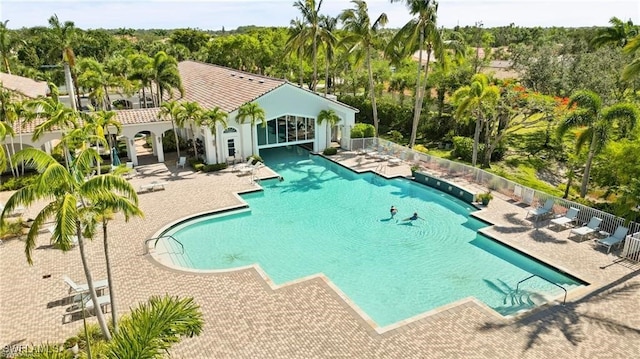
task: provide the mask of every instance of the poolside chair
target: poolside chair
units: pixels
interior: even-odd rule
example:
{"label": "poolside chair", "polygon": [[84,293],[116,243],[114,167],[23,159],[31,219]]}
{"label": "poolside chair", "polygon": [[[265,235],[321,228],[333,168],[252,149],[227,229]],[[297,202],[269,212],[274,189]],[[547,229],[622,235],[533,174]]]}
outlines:
{"label": "poolside chair", "polygon": [[186,162],[186,157],[180,157],[178,161],[177,162],[176,167],[180,167],[185,168]]}
{"label": "poolside chair", "polygon": [[592,234],[599,229],[602,219],[597,217],[592,217],[586,226],[583,226],[579,228],[572,229],[569,234],[569,238],[573,236],[581,240],[586,237]]}
{"label": "poolside chair", "polygon": [[[75,235],[71,235],[70,238],[72,247],[74,247],[78,245],[78,237]],[[54,225],[52,226],[50,226],[47,228],[51,235],[53,235],[56,229],[56,226]]]}
{"label": "poolside chair", "polygon": [[542,218],[548,215],[552,214],[552,211],[554,203],[554,199],[552,198],[548,198],[543,206],[529,211],[526,216],[525,219],[530,218],[534,219],[536,221],[540,218]]}
{"label": "poolside chair", "polygon": [[[63,279],[65,283],[69,286],[69,293],[78,294],[82,294],[88,292],[89,288],[88,284],[78,284],[76,283],[66,275],[63,275]],[[108,280],[103,280],[93,282],[94,288],[98,291],[108,288]]]}
{"label": "poolside chair", "polygon": [[596,244],[607,247],[607,252],[608,254],[613,246],[622,244],[628,232],[628,228],[621,225],[617,227],[617,228],[614,234],[602,239],[596,239]]}
{"label": "poolside chair", "polygon": [[[90,312],[94,309],[94,305],[91,297],[87,295],[82,295],[84,296],[80,296],[80,303],[74,303],[74,305],[63,314],[63,324],[68,322],[67,318],[71,318],[75,315],[83,312]],[[97,298],[99,309],[104,313],[106,312],[106,308],[108,308],[111,304],[109,295],[104,295]]]}
{"label": "poolside chair", "polygon": [[[8,215],[16,216],[21,215],[24,213],[25,209],[23,206],[18,206],[18,207],[13,209],[13,211]],[[3,202],[0,202],[0,212],[4,211],[4,208],[5,206]]]}
{"label": "poolside chair", "polygon": [[239,170],[241,174],[252,174],[263,165],[263,163],[259,161],[255,163],[255,164],[243,167]]}
{"label": "poolside chair", "polygon": [[570,207],[566,214],[564,216],[557,218],[555,218],[550,221],[548,226],[554,225],[563,227],[570,226],[577,220],[577,216],[579,212],[579,209],[572,207]]}
{"label": "poolside chair", "polygon": [[253,162],[253,158],[251,157],[245,162],[235,164],[232,168],[232,171],[240,171],[241,169],[251,167]]}

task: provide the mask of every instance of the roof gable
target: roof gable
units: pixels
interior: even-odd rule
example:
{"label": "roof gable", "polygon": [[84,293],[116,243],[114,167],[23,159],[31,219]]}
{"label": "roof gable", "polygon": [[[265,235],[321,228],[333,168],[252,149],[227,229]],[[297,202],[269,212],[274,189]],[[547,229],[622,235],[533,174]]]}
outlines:
{"label": "roof gable", "polygon": [[49,90],[47,83],[42,81],[38,81],[25,77],[0,72],[0,82],[2,87],[26,97],[32,98],[36,98],[39,96],[46,96]]}
{"label": "roof gable", "polygon": [[253,101],[259,97],[286,83],[282,80],[244,72],[220,66],[192,61],[184,61],[177,64],[180,74],[185,93],[181,101],[193,101],[208,109],[219,107],[226,112],[229,113],[235,110],[245,103]]}

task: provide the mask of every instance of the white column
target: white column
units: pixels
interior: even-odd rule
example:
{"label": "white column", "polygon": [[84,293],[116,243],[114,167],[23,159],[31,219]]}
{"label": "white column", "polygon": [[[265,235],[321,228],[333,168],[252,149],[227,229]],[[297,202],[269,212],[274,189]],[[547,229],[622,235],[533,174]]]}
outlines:
{"label": "white column", "polygon": [[155,136],[154,139],[154,144],[153,148],[154,152],[154,155],[157,156],[158,162],[164,162],[164,154],[162,141],[162,137],[160,136]]}
{"label": "white column", "polygon": [[214,139],[209,128],[204,130],[204,140],[203,140],[205,152],[205,162],[208,164],[214,164],[220,162],[216,157],[215,153],[216,153],[215,147],[217,144]]}
{"label": "white column", "polygon": [[127,144],[128,157],[130,158],[131,162],[133,162],[134,166],[138,166],[138,161],[136,151],[134,139],[128,139]]}

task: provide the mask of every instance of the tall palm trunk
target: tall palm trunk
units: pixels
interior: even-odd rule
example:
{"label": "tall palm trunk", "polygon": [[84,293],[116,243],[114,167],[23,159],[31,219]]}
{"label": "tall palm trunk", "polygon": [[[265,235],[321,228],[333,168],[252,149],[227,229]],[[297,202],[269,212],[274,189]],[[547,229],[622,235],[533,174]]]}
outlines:
{"label": "tall palm trunk", "polygon": [[325,72],[325,83],[324,92],[326,98],[326,95],[327,97],[329,85],[328,87],[329,81],[329,63],[328,59],[326,59]]}
{"label": "tall palm trunk", "polygon": [[312,83],[313,88],[311,90],[315,92],[316,91],[317,81],[317,33],[314,32],[313,43],[313,85]]}
{"label": "tall palm trunk", "polygon": [[376,102],[375,93],[372,69],[371,62],[371,57],[370,48],[367,48],[367,64],[369,80],[370,95],[371,99],[373,115],[373,119],[375,131],[375,137],[378,137],[379,133],[378,128],[379,127],[378,120],[377,106]]}
{"label": "tall palm trunk", "polygon": [[112,322],[114,334],[118,331],[116,307],[114,285],[113,287],[112,274],[110,260],[108,245],[107,234],[107,220],[103,217],[102,229],[103,227],[103,244],[105,255],[105,260],[109,290],[111,311]]}
{"label": "tall palm trunk", "polygon": [[299,57],[299,85],[302,89],[303,85],[303,79],[304,75],[303,68],[303,55],[302,46],[298,53]]}
{"label": "tall palm trunk", "polygon": [[472,147],[472,166],[476,166],[478,154],[479,141],[481,130],[482,121],[480,115],[476,113],[476,124],[474,134],[474,139]]}
{"label": "tall palm trunk", "polygon": [[[93,281],[93,279],[87,260],[87,255],[85,251],[84,243],[84,239],[82,237],[82,229],[80,221],[76,221],[76,223],[78,242],[82,263],[83,268],[88,285],[89,289],[89,293],[93,303],[93,305],[97,320],[104,337],[107,341],[111,339],[111,335],[109,331],[108,327],[100,306],[98,302],[98,298]],[[113,311],[113,304],[112,309]]]}
{"label": "tall palm trunk", "polygon": [[195,130],[193,126],[194,125],[191,125],[192,137],[192,141],[194,153],[194,157],[197,158],[198,158],[198,155],[196,143],[196,137]]}
{"label": "tall palm trunk", "polygon": [[73,71],[69,71],[71,72],[72,84],[75,90],[75,93],[77,101],[77,110],[80,111],[82,107],[81,100],[81,96],[77,82],[77,76]]}
{"label": "tall palm trunk", "polygon": [[586,162],[580,190],[580,197],[582,198],[586,197],[588,184],[589,183],[590,171],[594,157],[595,157],[596,151],[597,131],[594,130],[589,149],[587,160]]}
{"label": "tall palm trunk", "polygon": [[5,153],[7,153],[7,158],[9,162],[9,165],[11,169],[12,173],[13,176],[16,177],[16,173],[12,163],[12,155],[10,151],[7,143],[5,143]]}
{"label": "tall palm trunk", "polygon": [[[422,30],[420,33],[420,41],[419,52],[417,77],[416,82],[416,90],[415,94],[416,96],[414,108],[414,115],[410,140],[409,147],[412,149],[415,144],[418,125],[420,113],[419,108],[419,101],[421,85],[422,61],[422,46],[424,42],[424,33]],[[421,100],[420,105],[421,107]]]}
{"label": "tall palm trunk", "polygon": [[562,198],[566,199],[567,198],[568,198],[570,190],[573,180],[575,176],[575,171],[572,165],[570,167],[567,173],[567,182],[565,190]]}
{"label": "tall palm trunk", "polygon": [[176,149],[178,158],[179,160],[180,156],[179,139],[177,133],[175,125],[175,122],[172,118],[172,126],[174,134],[175,140]]}
{"label": "tall palm trunk", "polygon": [[420,90],[416,97],[416,104],[415,111],[414,120],[412,128],[412,141],[411,148],[415,144],[417,133],[418,126],[422,109],[424,97],[426,92],[428,71],[429,69],[429,65],[431,53],[431,48],[432,47],[428,46],[427,51],[427,61],[425,65],[425,78],[423,83],[420,87]]}
{"label": "tall palm trunk", "polygon": [[71,108],[75,110],[79,109],[80,105],[77,101],[75,94],[73,77],[68,63],[64,62],[63,63],[64,74],[65,80],[65,86],[66,86]]}
{"label": "tall palm trunk", "polygon": [[146,95],[146,91],[144,85],[142,89],[142,93],[143,99],[142,98],[143,103],[143,107],[142,105],[139,107],[143,108],[147,108]]}

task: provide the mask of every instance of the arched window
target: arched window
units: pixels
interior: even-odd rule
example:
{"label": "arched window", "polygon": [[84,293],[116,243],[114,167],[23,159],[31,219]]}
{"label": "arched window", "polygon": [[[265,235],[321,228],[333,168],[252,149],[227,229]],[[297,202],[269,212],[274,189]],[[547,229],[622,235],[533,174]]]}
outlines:
{"label": "arched window", "polygon": [[229,128],[224,129],[223,133],[227,134],[228,133],[236,133],[238,132],[237,129],[236,129],[232,127],[227,127]]}

